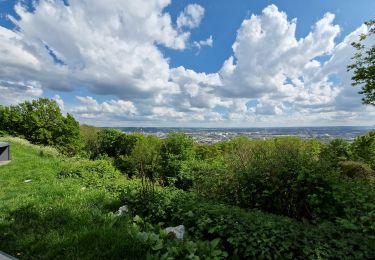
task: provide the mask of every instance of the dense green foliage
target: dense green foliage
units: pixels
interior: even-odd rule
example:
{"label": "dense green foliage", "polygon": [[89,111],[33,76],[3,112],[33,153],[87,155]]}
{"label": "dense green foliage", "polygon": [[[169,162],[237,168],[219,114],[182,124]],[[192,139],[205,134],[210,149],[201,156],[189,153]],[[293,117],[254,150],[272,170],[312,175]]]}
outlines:
{"label": "dense green foliage", "polygon": [[98,136],[101,130],[98,128],[93,126],[85,125],[80,125],[80,131],[84,141],[84,145],[83,150],[85,154],[86,154],[88,158],[94,158],[94,156],[98,154]]}
{"label": "dense green foliage", "polygon": [[353,161],[341,161],[343,162],[339,162],[339,167],[341,171],[341,173],[345,176],[353,178],[362,178],[370,180],[375,177],[375,171],[373,170],[367,165],[365,163]]}
{"label": "dense green foliage", "polygon": [[358,42],[353,42],[352,45],[357,51],[353,57],[354,63],[348,66],[348,70],[353,70],[354,74],[352,78],[354,86],[359,85],[361,86],[361,91],[358,93],[365,95],[362,99],[363,103],[366,104],[375,105],[375,43],[371,46],[367,47],[365,41],[367,38],[374,37],[375,33],[375,20],[370,21],[364,23],[369,27],[367,34],[362,34]]}
{"label": "dense green foliage", "polygon": [[121,179],[125,178],[121,174],[117,169],[113,167],[112,163],[108,160],[103,159],[92,161],[83,159],[77,160],[75,158],[71,159],[67,159],[61,169],[59,173],[59,178],[79,178],[84,180],[85,187],[99,188],[103,188],[109,191],[115,191],[117,187],[117,183],[121,183]]}
{"label": "dense green foliage", "polygon": [[128,155],[130,154],[138,139],[138,135],[127,135],[117,130],[113,129],[104,129],[98,133],[98,154],[105,154],[111,157],[116,157],[122,155]]}
{"label": "dense green foliage", "polygon": [[[373,196],[373,177],[369,174],[373,171],[366,164],[360,163],[368,172],[357,171],[348,176],[353,169],[349,169],[349,165],[357,162],[344,161],[342,154],[349,156],[349,146],[340,141],[335,140],[326,145],[313,141],[304,141],[298,138],[285,138],[262,141],[254,141],[243,138],[239,138],[220,144],[224,158],[212,162],[204,161],[192,164],[189,170],[193,176],[199,175],[193,189],[204,196],[221,202],[246,208],[256,209],[290,217],[299,220],[308,220],[313,223],[321,223],[328,220],[336,222],[345,219],[359,228],[366,224],[366,229],[374,229],[366,220],[362,222],[361,218],[353,217],[351,211],[355,208],[363,220],[369,218],[373,220],[374,206],[375,200]],[[365,173],[367,181],[360,181]],[[346,152],[342,151],[341,147],[347,147]],[[361,197],[361,202],[355,198]]]}
{"label": "dense green foliage", "polygon": [[188,227],[188,231],[194,239],[207,239],[220,238],[222,250],[226,250],[233,259],[335,259],[369,259],[374,256],[373,247],[375,241],[373,236],[363,236],[358,232],[327,222],[314,226],[304,223],[300,223],[288,218],[263,213],[259,211],[248,211],[235,207],[217,204],[212,201],[205,200],[194,194],[172,190],[160,190],[154,200],[146,202],[131,189],[127,189],[122,196],[123,200],[130,206],[134,214],[140,214],[145,219],[154,223],[164,223],[168,225],[175,225],[181,223]]}
{"label": "dense green foliage", "polygon": [[369,165],[374,168],[375,166],[375,131],[371,131],[371,132],[357,138],[356,139],[351,146],[351,151],[353,159],[356,160],[361,161],[368,164]]}
{"label": "dense green foliage", "polygon": [[98,154],[110,156],[117,168],[130,177],[142,179],[144,191],[154,191],[154,185],[168,186],[195,192],[205,198],[230,205],[248,209],[256,209],[267,212],[317,224],[327,221],[366,232],[374,231],[374,227],[370,224],[374,219],[374,197],[372,192],[374,183],[373,165],[375,149],[375,131],[359,137],[351,144],[339,138],[328,143],[322,143],[316,140],[303,140],[297,137],[277,138],[269,140],[251,140],[245,137],[240,137],[214,145],[196,144],[186,135],[179,133],[173,133],[163,140],[152,137],[147,137],[137,134],[125,134],[115,130],[105,129],[100,133]]}
{"label": "dense green foliage", "polygon": [[57,103],[53,100],[42,98],[41,99],[30,101],[32,102],[26,101],[15,106],[6,107],[0,106],[0,131],[13,135],[22,136],[34,144],[38,144],[52,146],[56,147],[59,151],[65,154],[73,155],[81,151],[83,143],[79,128],[79,123],[69,114],[65,117],[63,116]]}
{"label": "dense green foliage", "polygon": [[192,180],[188,176],[184,175],[182,169],[184,162],[191,160],[194,156],[193,151],[193,146],[194,144],[192,138],[184,134],[180,133],[172,133],[167,136],[163,143],[161,151],[161,171],[162,181],[164,185],[174,185],[179,188],[184,189],[188,189],[192,184]]}
{"label": "dense green foliage", "polygon": [[[370,132],[349,143],[343,140],[333,140],[327,143],[293,137],[276,138],[269,140],[252,140],[245,137],[240,137],[213,145],[197,144],[187,135],[173,132],[165,139],[137,134],[125,134],[115,130],[81,126],[81,132],[85,141],[85,147],[78,157],[62,157],[50,149],[18,143],[17,139],[11,138],[13,159],[11,164],[0,167],[0,183],[7,188],[0,190],[0,199],[5,202],[0,207],[0,249],[22,258],[74,258],[101,259],[105,258],[122,259],[267,259],[271,258],[290,259],[373,259],[375,240],[375,181],[374,177],[375,132]],[[187,232],[182,242],[165,233],[165,227],[184,224]],[[116,212],[120,205],[126,205],[130,211],[119,217]]]}

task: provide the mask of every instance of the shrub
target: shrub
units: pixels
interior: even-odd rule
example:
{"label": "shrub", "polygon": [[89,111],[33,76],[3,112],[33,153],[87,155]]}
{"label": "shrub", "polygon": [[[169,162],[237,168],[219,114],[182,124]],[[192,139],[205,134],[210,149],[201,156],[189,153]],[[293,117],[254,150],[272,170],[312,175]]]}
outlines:
{"label": "shrub", "polygon": [[96,157],[98,154],[98,137],[101,130],[102,129],[93,126],[85,125],[80,125],[80,130],[82,137],[83,135],[84,143],[84,151],[88,156],[88,157],[92,159]]}
{"label": "shrub", "polygon": [[134,214],[140,214],[152,223],[165,225],[185,225],[190,236],[198,240],[210,240],[219,238],[222,243],[221,250],[228,252],[232,259],[304,259],[333,258],[370,259],[375,256],[372,247],[375,238],[369,235],[364,236],[360,233],[329,223],[324,223],[315,227],[305,223],[300,223],[284,217],[263,213],[259,211],[247,211],[239,208],[222,205],[216,205],[193,194],[164,188],[163,190],[158,190],[155,203],[149,203],[139,199],[139,196],[135,193],[124,192],[122,198]]}
{"label": "shrub", "polygon": [[114,168],[111,162],[107,159],[99,159],[94,161],[81,159],[77,160],[74,158],[66,161],[64,165],[59,173],[59,177],[64,178],[79,178],[84,180],[84,184],[88,187],[95,188],[101,187],[110,190],[115,190],[119,189],[120,180],[125,177],[118,171]]}
{"label": "shrub", "polygon": [[111,157],[115,158],[122,155],[124,156],[129,155],[137,142],[137,140],[144,136],[141,134],[125,134],[118,130],[114,129],[104,129],[99,132],[98,137],[98,154],[105,154]]}
{"label": "shrub", "polygon": [[141,179],[142,185],[142,190],[143,196],[150,193],[154,194],[154,186],[159,173],[160,149],[160,144],[159,139],[153,136],[147,136],[138,140],[131,153],[129,157],[131,158],[131,162],[136,173]]}
{"label": "shrub", "polygon": [[6,131],[0,130],[0,137],[7,136],[8,134]]}
{"label": "shrub", "polygon": [[62,153],[71,156],[75,155],[81,152],[84,145],[83,139],[80,133],[79,124],[72,115],[68,114],[63,120],[64,123],[60,126],[60,132],[59,136],[56,136],[55,142],[53,145]]}
{"label": "shrub", "polygon": [[[223,259],[228,255],[225,251],[221,250],[219,243],[220,243],[220,239],[215,239],[211,241],[207,241],[197,240],[193,241],[189,239],[186,239],[182,241],[178,241],[172,238],[172,239],[161,232],[160,233],[148,232],[143,231],[135,234],[135,244],[144,248],[147,253],[145,259],[218,259],[216,260]],[[142,251],[138,252],[142,254]]]}
{"label": "shrub", "polygon": [[[227,168],[223,161],[219,159],[203,160],[192,159],[187,161],[183,162],[178,177],[178,181],[176,186],[185,190],[193,189],[205,195],[210,196],[213,189],[213,186],[219,188],[222,183],[220,177],[225,175],[227,172]],[[220,196],[220,192],[216,192],[215,196]]]}
{"label": "shrub", "polygon": [[347,160],[350,156],[350,146],[348,142],[342,139],[335,139],[326,144],[322,145],[322,150],[320,154],[320,161],[321,159],[323,163],[325,163],[330,167],[334,169],[338,167],[339,162],[342,161]]}
{"label": "shrub", "polygon": [[209,161],[218,159],[222,157],[222,152],[220,148],[220,144],[202,144],[196,143],[193,148],[194,154],[196,159],[201,160],[207,160]]}
{"label": "shrub", "polygon": [[117,140],[123,133],[117,130],[113,129],[104,129],[98,133],[98,155],[101,154],[105,154],[111,157],[114,157],[119,155],[118,149],[120,148],[116,146]]}
{"label": "shrub", "polygon": [[359,178],[370,179],[375,176],[375,171],[373,170],[367,165],[361,162],[349,161],[343,161],[338,164],[342,174],[345,176],[352,178]]}
{"label": "shrub", "polygon": [[[336,203],[332,192],[333,188],[332,184],[336,177],[334,172],[325,164],[320,161],[321,144],[313,140],[303,140],[299,138],[277,138],[265,141],[259,140],[254,141],[244,137],[240,137],[222,144],[222,148],[224,152],[224,160],[228,170],[216,175],[214,183],[205,182],[209,197],[219,197],[223,202],[247,208],[256,208],[273,213],[287,216],[298,219],[319,219],[332,218],[337,212]],[[206,190],[203,186],[200,190]]]}
{"label": "shrub", "polygon": [[346,180],[336,185],[334,194],[338,207],[342,209],[341,213],[336,215],[336,222],[341,226],[349,231],[355,231],[370,235],[375,234],[375,190],[374,183],[362,178],[352,178],[354,179],[344,178]]}
{"label": "shrub", "polygon": [[[192,138],[182,133],[170,133],[167,137],[163,142],[161,149],[161,179],[164,185],[172,185],[176,184],[179,185],[183,180],[179,178],[183,162],[192,159],[194,156],[193,152],[193,147],[194,143]],[[184,184],[182,182],[182,186],[179,188],[183,188]]]}
{"label": "shrub", "polygon": [[128,177],[132,177],[136,175],[136,171],[134,162],[130,156],[128,155],[120,155],[114,159],[114,163],[115,167],[123,173],[127,175]]}
{"label": "shrub", "polygon": [[371,168],[375,169],[375,130],[364,135],[357,137],[351,145],[350,149],[351,151],[351,158],[356,161],[360,161],[370,165]]}

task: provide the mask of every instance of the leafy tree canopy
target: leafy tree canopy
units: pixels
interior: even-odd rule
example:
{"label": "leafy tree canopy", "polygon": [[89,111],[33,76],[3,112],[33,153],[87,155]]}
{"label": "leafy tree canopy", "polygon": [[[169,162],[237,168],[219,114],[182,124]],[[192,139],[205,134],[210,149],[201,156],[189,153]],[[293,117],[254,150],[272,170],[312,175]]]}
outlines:
{"label": "leafy tree canopy", "polygon": [[72,156],[82,150],[83,144],[83,140],[80,133],[79,124],[70,113],[65,117],[63,116],[59,107],[55,101],[45,98],[41,98],[37,100],[26,101],[15,106],[0,106],[0,130],[8,133],[12,135],[17,135],[22,136],[31,142],[37,144],[54,146],[61,152]]}
{"label": "leafy tree canopy", "polygon": [[360,85],[362,90],[358,93],[365,95],[362,99],[363,104],[367,104],[375,106],[375,44],[369,47],[366,46],[365,41],[375,34],[375,20],[370,20],[372,21],[365,22],[369,29],[367,34],[362,34],[358,42],[353,42],[352,45],[357,51],[353,57],[354,63],[348,66],[348,70],[353,70],[354,74],[352,78],[353,83],[351,84],[354,86]]}

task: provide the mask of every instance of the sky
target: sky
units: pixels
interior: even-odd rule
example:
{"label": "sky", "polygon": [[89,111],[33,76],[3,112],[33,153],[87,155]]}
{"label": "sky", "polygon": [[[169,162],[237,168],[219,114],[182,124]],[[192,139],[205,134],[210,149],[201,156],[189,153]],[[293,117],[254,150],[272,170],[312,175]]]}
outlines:
{"label": "sky", "polygon": [[[0,105],[10,105],[42,97],[54,98],[64,113],[71,113],[82,123],[100,126],[160,126],[237,127],[361,125],[374,125],[375,107],[362,105],[358,87],[351,86],[352,71],[347,72],[347,65],[353,62],[351,58],[355,51],[350,44],[369,29],[362,23],[374,18],[375,1],[371,0],[256,0],[105,0],[48,0],[30,1],[0,0]],[[375,42],[375,37],[369,37],[365,45],[372,46]]]}

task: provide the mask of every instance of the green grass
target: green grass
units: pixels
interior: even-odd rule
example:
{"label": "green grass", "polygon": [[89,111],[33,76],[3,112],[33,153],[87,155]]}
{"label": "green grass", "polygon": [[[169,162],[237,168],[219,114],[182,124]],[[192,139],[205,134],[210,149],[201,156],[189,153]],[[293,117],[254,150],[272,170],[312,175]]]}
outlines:
{"label": "green grass", "polygon": [[148,251],[134,239],[135,228],[127,221],[113,214],[120,204],[118,198],[104,189],[87,189],[81,179],[69,178],[59,178],[58,174],[61,169],[68,161],[60,156],[56,156],[53,150],[44,149],[21,142],[16,139],[12,139],[11,148],[12,163],[0,167],[0,250],[21,259],[112,259],[125,258],[132,259],[136,257],[142,258]]}

